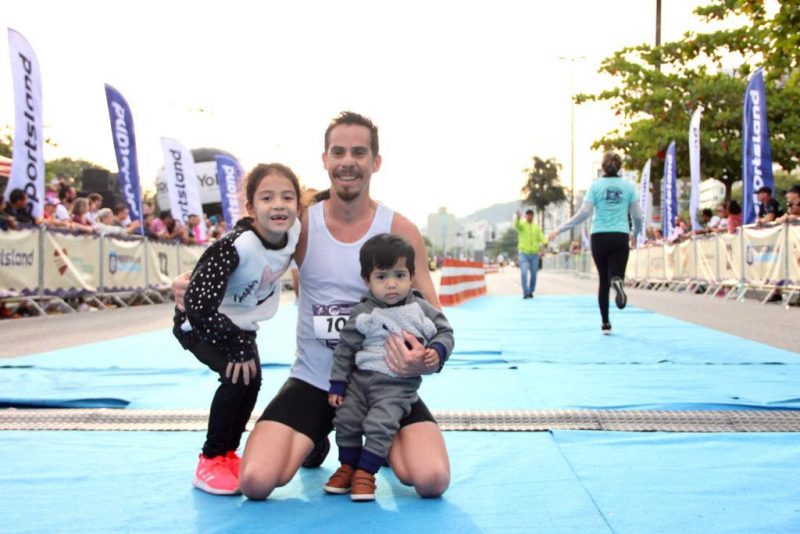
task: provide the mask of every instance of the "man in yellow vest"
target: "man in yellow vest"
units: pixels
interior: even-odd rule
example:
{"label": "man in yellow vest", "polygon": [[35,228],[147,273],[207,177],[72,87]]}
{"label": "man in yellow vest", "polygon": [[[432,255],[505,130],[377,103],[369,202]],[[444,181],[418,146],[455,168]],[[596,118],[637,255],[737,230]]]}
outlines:
{"label": "man in yellow vest", "polygon": [[521,219],[521,210],[517,210],[516,215],[515,226],[518,236],[519,263],[521,274],[521,282],[524,300],[533,298],[539,264],[540,248],[548,243],[541,227],[533,221],[533,209],[527,209],[525,213],[525,221]]}

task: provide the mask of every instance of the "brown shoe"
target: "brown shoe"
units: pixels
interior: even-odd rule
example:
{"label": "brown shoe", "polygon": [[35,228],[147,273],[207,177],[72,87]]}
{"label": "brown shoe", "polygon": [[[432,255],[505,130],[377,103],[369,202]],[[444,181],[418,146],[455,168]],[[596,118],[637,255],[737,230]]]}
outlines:
{"label": "brown shoe", "polygon": [[376,487],[374,475],[362,469],[357,469],[352,477],[351,500],[356,501],[373,501],[375,498],[375,491]]}
{"label": "brown shoe", "polygon": [[325,492],[332,494],[343,494],[348,493],[351,489],[351,481],[355,471],[353,467],[346,464],[342,464],[333,475],[329,478],[328,482],[324,485]]}

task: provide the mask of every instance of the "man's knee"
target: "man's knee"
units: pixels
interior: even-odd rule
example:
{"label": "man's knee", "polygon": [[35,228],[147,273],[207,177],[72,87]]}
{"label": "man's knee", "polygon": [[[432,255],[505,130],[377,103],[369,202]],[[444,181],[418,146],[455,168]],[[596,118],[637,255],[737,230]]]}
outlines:
{"label": "man's knee", "polygon": [[437,470],[431,470],[426,473],[420,475],[414,482],[414,487],[419,496],[425,498],[437,498],[442,496],[448,488],[450,483],[450,474],[448,469],[439,469]]}
{"label": "man's knee", "polygon": [[239,487],[242,493],[250,500],[265,500],[274,490],[275,486],[266,481],[264,477],[252,470],[245,469],[240,474],[239,483]]}

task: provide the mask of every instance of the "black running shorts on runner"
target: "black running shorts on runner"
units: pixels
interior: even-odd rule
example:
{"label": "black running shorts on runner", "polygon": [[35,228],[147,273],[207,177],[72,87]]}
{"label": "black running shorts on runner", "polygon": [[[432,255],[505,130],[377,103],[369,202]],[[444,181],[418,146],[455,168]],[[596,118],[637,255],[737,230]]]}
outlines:
{"label": "black running shorts on runner", "polygon": [[[316,443],[332,431],[335,409],[328,404],[328,393],[300,380],[293,378],[289,378],[264,411],[258,421],[275,421],[286,425],[307,436]],[[405,426],[415,423],[429,421],[436,422],[430,411],[420,398],[411,408],[409,415],[402,420],[400,426]]]}

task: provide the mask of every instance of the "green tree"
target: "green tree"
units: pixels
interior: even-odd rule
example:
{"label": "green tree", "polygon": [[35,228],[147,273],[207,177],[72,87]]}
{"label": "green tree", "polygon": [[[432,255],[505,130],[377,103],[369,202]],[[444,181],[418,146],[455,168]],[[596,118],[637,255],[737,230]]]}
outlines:
{"label": "green tree", "polygon": [[523,202],[535,206],[540,218],[540,224],[544,229],[544,216],[545,208],[551,204],[560,204],[566,200],[565,188],[560,184],[559,177],[560,164],[553,158],[544,160],[534,155],[532,168],[522,170],[526,175],[526,181],[521,190],[524,197]]}
{"label": "green tree", "polygon": [[4,127],[0,128],[0,155],[7,157],[12,157],[13,148],[13,139],[11,135],[11,129],[8,125]]}
{"label": "green tree", "polygon": [[615,88],[593,95],[576,95],[576,102],[607,100],[621,120],[620,126],[594,143],[592,148],[615,149],[625,152],[630,167],[641,168],[648,158],[655,158],[651,174],[655,203],[659,202],[659,185],[663,172],[664,151],[671,140],[676,140],[676,162],[679,175],[688,176],[688,126],[691,115],[699,105],[704,107],[701,131],[701,171],[704,178],[716,178],[725,184],[727,199],[731,196],[733,183],[741,179],[741,133],[743,92],[754,67],[764,66],[766,75],[767,105],[773,160],[787,170],[797,167],[800,150],[800,108],[796,105],[800,98],[800,74],[797,69],[800,28],[800,0],[785,0],[772,18],[768,17],[762,2],[749,0],[711,0],[708,5],[696,9],[695,14],[707,22],[741,20],[739,27],[706,33],[687,32],[681,40],[654,47],[646,44],[622,49],[603,61],[599,69],[616,79]]}
{"label": "green tree", "polygon": [[104,169],[100,166],[94,163],[84,160],[65,157],[46,162],[46,179],[49,181],[54,178],[62,178],[73,177],[75,181],[74,187],[79,190],[82,189],[82,174],[85,169]]}
{"label": "green tree", "polygon": [[507,258],[511,258],[517,256],[518,240],[518,235],[515,229],[513,227],[506,230],[506,232],[501,235],[500,238],[489,244],[487,248],[487,253],[490,258],[494,258],[499,254],[504,254]]}

